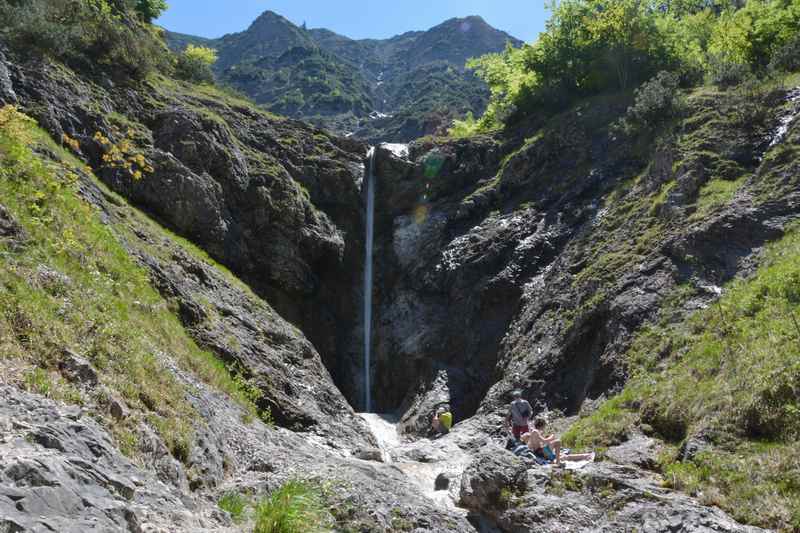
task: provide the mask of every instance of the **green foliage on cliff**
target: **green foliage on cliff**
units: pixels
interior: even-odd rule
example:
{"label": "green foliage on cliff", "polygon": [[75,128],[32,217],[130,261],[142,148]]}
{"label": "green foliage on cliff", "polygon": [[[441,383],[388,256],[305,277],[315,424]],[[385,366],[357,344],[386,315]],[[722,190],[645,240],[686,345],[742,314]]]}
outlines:
{"label": "green foliage on cliff", "polygon": [[29,389],[72,403],[92,402],[102,406],[110,400],[102,389],[80,393],[59,375],[58,368],[68,350],[86,358],[97,368],[101,383],[132,407],[134,415],[110,425],[124,452],[135,456],[137,448],[136,426],[144,421],[160,434],[176,458],[186,460],[197,415],[186,399],[186,387],[164,366],[168,358],[215,387],[233,396],[253,417],[259,412],[243,388],[214,355],[199,348],[189,337],[170,307],[151,286],[146,272],[125,252],[112,226],[103,223],[99,213],[78,195],[79,175],[89,176],[91,171],[56,145],[27,117],[8,106],[0,110],[0,197],[4,206],[26,233],[21,246],[0,238],[0,357],[8,369],[19,368],[19,378],[12,370],[2,376]]}
{"label": "green foliage on cliff", "polygon": [[[576,423],[565,437],[565,441],[578,446],[615,444],[638,422],[677,447],[664,457],[663,467],[670,486],[703,495],[707,502],[718,505],[740,520],[772,528],[791,530],[800,526],[800,466],[797,441],[800,431],[800,318],[800,228],[795,226],[782,240],[769,247],[762,266],[753,278],[731,282],[720,301],[676,324],[666,320],[646,328],[638,334],[629,352],[632,376],[624,391],[604,404],[593,414]],[[682,463],[674,452],[683,440],[702,433],[714,447]]]}
{"label": "green foliage on cliff", "polygon": [[213,48],[188,44],[186,48],[178,57],[176,65],[176,73],[177,77],[190,81],[201,83],[213,83],[214,79],[214,74],[211,68],[217,60],[217,52]]}
{"label": "green foliage on cliff", "polygon": [[112,73],[134,78],[141,78],[156,70],[169,71],[172,67],[172,58],[156,29],[147,23],[163,6],[162,0],[141,0],[137,2],[121,0],[2,0],[0,6],[0,36],[13,47],[24,53],[39,52],[89,71],[95,71],[99,68]]}
{"label": "green foliage on cliff", "polygon": [[163,0],[136,0],[134,6],[135,10],[145,22],[149,23],[160,16],[163,11],[167,9],[167,3]]}
{"label": "green foliage on cliff", "polygon": [[486,114],[472,126],[475,131],[487,131],[538,113],[549,113],[584,97],[609,91],[626,91],[644,82],[663,69],[675,73],[684,86],[710,81],[722,86],[740,83],[751,73],[762,74],[768,70],[793,70],[799,67],[792,53],[797,51],[800,32],[800,0],[723,0],[712,2],[688,0],[684,2],[656,0],[565,0],[551,3],[552,16],[538,40],[532,44],[473,60],[469,65],[492,87],[492,98]]}

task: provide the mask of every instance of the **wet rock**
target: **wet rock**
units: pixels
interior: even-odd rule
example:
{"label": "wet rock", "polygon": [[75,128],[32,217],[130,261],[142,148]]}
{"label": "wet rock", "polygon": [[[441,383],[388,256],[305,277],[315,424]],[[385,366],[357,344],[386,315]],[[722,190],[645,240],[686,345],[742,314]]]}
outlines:
{"label": "wet rock", "polygon": [[437,491],[448,490],[450,485],[450,478],[446,473],[442,473],[437,476],[435,481],[434,488]]}
{"label": "wet rock", "polygon": [[353,452],[353,456],[359,459],[368,461],[383,462],[383,453],[380,449],[376,448],[361,448],[357,449]]}
{"label": "wet rock", "polygon": [[17,103],[17,97],[14,91],[10,73],[8,68],[6,65],[3,50],[0,50],[0,101],[4,104],[13,104]]}

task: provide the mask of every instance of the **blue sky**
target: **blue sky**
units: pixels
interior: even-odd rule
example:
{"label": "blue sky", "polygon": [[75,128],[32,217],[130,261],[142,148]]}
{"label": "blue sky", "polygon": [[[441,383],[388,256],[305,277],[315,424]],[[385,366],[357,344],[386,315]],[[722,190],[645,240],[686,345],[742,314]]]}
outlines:
{"label": "blue sky", "polygon": [[207,37],[217,37],[244,29],[264,10],[273,10],[299,25],[305,21],[309,28],[324,27],[352,38],[386,38],[406,31],[427,29],[449,18],[470,15],[480,15],[491,25],[525,41],[533,41],[543,28],[548,13],[542,0],[282,0],[167,0],[170,7],[157,22],[169,30]]}

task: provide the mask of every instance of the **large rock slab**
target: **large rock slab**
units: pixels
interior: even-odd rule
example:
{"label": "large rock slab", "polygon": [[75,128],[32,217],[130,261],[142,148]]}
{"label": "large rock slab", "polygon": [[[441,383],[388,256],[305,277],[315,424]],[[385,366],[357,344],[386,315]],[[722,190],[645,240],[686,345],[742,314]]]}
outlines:
{"label": "large rock slab", "polygon": [[713,532],[754,533],[764,530],[739,524],[717,508],[703,506],[688,496],[662,488],[658,477],[638,469],[605,463],[593,463],[580,470],[561,470],[537,466],[530,466],[506,450],[494,449],[479,453],[464,473],[461,488],[462,503],[469,508],[492,517],[503,532],[518,533],[533,531],[556,532],[596,532],[643,531],[658,533],[709,533]]}
{"label": "large rock slab", "polygon": [[80,408],[64,406],[7,386],[0,386],[0,456],[2,460],[0,475],[0,526],[5,531],[55,531],[69,533],[92,531],[228,531],[225,521],[212,509],[197,507],[192,498],[177,492],[174,487],[161,482],[151,472],[139,468],[119,452],[108,433]]}

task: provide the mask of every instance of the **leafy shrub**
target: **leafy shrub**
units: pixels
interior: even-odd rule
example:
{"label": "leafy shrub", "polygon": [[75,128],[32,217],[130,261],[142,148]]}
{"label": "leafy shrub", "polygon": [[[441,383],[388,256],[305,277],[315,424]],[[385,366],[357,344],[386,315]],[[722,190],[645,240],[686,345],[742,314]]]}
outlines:
{"label": "leafy shrub", "polygon": [[111,73],[133,78],[142,78],[154,70],[169,71],[171,64],[170,54],[156,29],[142,21],[129,2],[121,0],[110,3],[106,0],[18,0],[13,2],[0,2],[0,20],[4,21],[0,35],[11,47],[23,52],[45,54],[90,71],[100,68]]}
{"label": "leafy shrub", "polygon": [[726,103],[732,109],[734,122],[741,126],[747,126],[754,129],[760,126],[766,126],[771,119],[770,92],[766,90],[763,84],[751,76],[733,90],[729,92]]}
{"label": "leafy shrub", "polygon": [[235,523],[240,523],[244,518],[245,511],[247,506],[247,499],[237,492],[227,492],[222,496],[218,502],[219,508],[227,512],[231,517]]}
{"label": "leafy shrub", "polygon": [[708,68],[710,80],[714,85],[721,89],[727,89],[738,85],[742,83],[751,76],[751,70],[748,64],[725,60],[722,56],[710,56],[708,62]]}
{"label": "leafy shrub", "polygon": [[135,10],[145,22],[149,23],[153,20],[159,17],[162,12],[168,8],[165,0],[136,0]]}
{"label": "leafy shrub", "polygon": [[643,84],[636,90],[635,103],[627,111],[625,121],[630,129],[651,128],[674,116],[678,113],[679,105],[678,93],[679,79],[678,74],[662,71],[653,78]]}
{"label": "leafy shrub", "polygon": [[469,64],[491,89],[491,99],[484,116],[477,120],[477,130],[493,129],[543,111],[550,114],[582,98],[610,91],[624,90],[639,84],[663,70],[675,73],[684,87],[700,83],[707,78],[722,89],[739,85],[751,74],[763,75],[771,60],[776,68],[789,71],[800,68],[800,46],[797,42],[800,31],[800,5],[796,0],[702,1],[665,2],[661,0],[564,0],[551,3],[553,14],[537,41],[532,44],[471,60]]}
{"label": "leafy shrub", "polygon": [[176,68],[176,76],[185,80],[200,83],[214,83],[214,75],[211,67],[217,61],[217,54],[216,49],[189,44],[183,53],[178,56]]}
{"label": "leafy shrub", "polygon": [[777,72],[794,72],[800,70],[800,34],[796,38],[788,42],[776,50],[771,59],[769,65],[770,71]]}
{"label": "leafy shrub", "polygon": [[328,510],[324,507],[320,490],[308,482],[296,481],[292,480],[287,482],[258,504],[255,511],[255,524],[254,533],[321,533],[330,531],[332,518]]}
{"label": "leafy shrub", "polygon": [[535,85],[536,76],[525,68],[525,59],[528,51],[526,47],[515,49],[509,45],[502,53],[489,54],[468,61],[467,67],[475,72],[477,76],[484,80],[489,87],[491,94],[491,100],[484,114],[477,122],[471,123],[469,117],[463,121],[457,121],[453,128],[466,134],[470,132],[491,130],[499,127],[505,122],[517,111],[518,104],[524,93],[530,92]]}
{"label": "leafy shrub", "polygon": [[447,133],[454,138],[465,138],[476,134],[479,130],[479,123],[474,117],[473,113],[471,111],[461,120],[455,119],[452,126]]}

